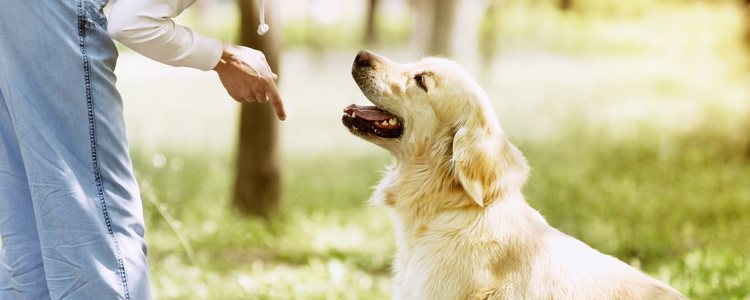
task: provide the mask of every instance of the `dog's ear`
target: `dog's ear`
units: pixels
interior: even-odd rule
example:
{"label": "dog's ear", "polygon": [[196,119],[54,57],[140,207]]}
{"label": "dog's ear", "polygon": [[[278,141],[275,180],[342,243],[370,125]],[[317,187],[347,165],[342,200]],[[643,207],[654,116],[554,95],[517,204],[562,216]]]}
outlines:
{"label": "dog's ear", "polygon": [[472,119],[458,129],[454,137],[453,144],[453,164],[457,180],[472,200],[481,207],[484,206],[489,195],[499,193],[499,187],[496,183],[499,175],[498,168],[499,144],[481,124],[477,124],[477,120]]}
{"label": "dog's ear", "polygon": [[452,159],[456,178],[465,191],[476,204],[482,207],[497,199],[510,190],[516,189],[520,190],[526,180],[528,169],[526,162],[519,150],[508,142],[497,124],[488,123],[488,115],[478,115],[459,127],[454,136]]}

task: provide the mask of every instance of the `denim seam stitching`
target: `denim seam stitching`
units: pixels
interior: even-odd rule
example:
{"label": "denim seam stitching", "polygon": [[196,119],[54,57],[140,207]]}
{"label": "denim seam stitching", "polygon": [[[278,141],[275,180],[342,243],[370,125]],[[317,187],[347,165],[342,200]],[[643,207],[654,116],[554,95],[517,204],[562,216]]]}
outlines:
{"label": "denim seam stitching", "polygon": [[77,0],[78,18],[78,30],[80,51],[82,55],[85,83],[86,102],[89,127],[89,132],[90,148],[93,168],[94,178],[97,190],[97,194],[101,207],[108,233],[112,239],[114,246],[120,280],[123,288],[124,296],[126,300],[130,299],[125,270],[124,263],[118,241],[113,231],[110,217],[107,208],[103,188],[103,183],[97,151],[96,142],[95,126],[94,107],[91,83],[91,77],[90,62],[86,53],[85,38],[85,30],[88,23],[84,17],[84,13],[82,1]]}

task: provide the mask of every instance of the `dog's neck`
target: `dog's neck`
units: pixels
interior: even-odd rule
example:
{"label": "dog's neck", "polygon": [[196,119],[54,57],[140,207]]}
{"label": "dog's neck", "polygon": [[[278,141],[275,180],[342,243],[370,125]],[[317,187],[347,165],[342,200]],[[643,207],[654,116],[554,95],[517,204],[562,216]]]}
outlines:
{"label": "dog's neck", "polygon": [[423,182],[396,182],[399,174],[395,171],[381,181],[371,201],[376,204],[380,203],[392,208],[395,223],[405,232],[412,232],[419,234],[432,226],[437,225],[447,231],[454,230],[468,230],[472,227],[492,223],[492,228],[509,228],[507,232],[501,233],[498,237],[508,236],[518,232],[517,228],[547,227],[547,223],[539,213],[528,205],[520,190],[504,194],[501,199],[497,199],[485,207],[480,207],[471,201],[465,193],[459,188],[450,186],[458,183],[451,182],[446,186],[438,186],[428,187],[426,193],[408,189],[408,184],[428,184]]}
{"label": "dog's neck", "polygon": [[[453,159],[453,137],[456,133],[456,128],[447,128],[443,131],[421,140],[415,140],[407,143],[406,149],[401,152],[391,151],[395,158],[395,162],[389,166],[385,173],[386,175],[377,186],[370,202],[377,205],[383,205],[393,208],[397,211],[411,211],[428,218],[441,210],[462,209],[474,209],[483,210],[480,204],[470,198],[466,190],[458,180]],[[528,170],[525,160],[518,150],[508,142],[504,141],[503,147],[512,148],[508,156],[519,155],[515,157],[509,157],[502,161],[502,165],[497,166],[500,178],[496,178],[502,187],[497,195],[486,200],[482,205],[489,205],[493,202],[517,195],[522,199],[521,192]]]}
{"label": "dog's neck", "polygon": [[[386,168],[386,175],[377,186],[369,202],[378,205],[384,205],[399,210],[416,210],[425,214],[438,208],[435,202],[428,199],[437,195],[447,195],[456,196],[453,190],[460,191],[460,187],[454,179],[452,168],[449,164],[450,160],[445,158],[452,154],[451,139],[444,138],[440,140],[426,141],[415,141],[407,144],[407,150],[400,152],[392,152],[395,158],[395,162]],[[440,133],[438,136],[447,136]]]}
{"label": "dog's neck", "polygon": [[[481,226],[483,222],[494,222],[492,228],[512,228],[520,226],[530,228],[537,224],[543,227],[548,225],[538,212],[528,206],[522,194],[522,180],[499,193],[496,198],[489,201],[482,207],[472,200],[455,176],[454,167],[450,158],[453,154],[451,134],[436,134],[446,138],[419,143],[413,145],[433,145],[430,147],[409,149],[410,155],[401,155],[394,153],[396,160],[388,169],[385,176],[377,186],[370,201],[374,204],[387,206],[393,210],[396,226],[400,226],[403,232],[418,234],[436,224],[447,230],[447,226],[452,226],[456,231],[473,226]],[[511,169],[501,172],[503,176],[517,176],[525,178],[527,171],[524,158],[519,154],[518,160],[522,160],[519,164],[524,167],[519,170]],[[443,222],[439,219],[447,216],[451,220]],[[508,230],[508,235],[518,230]],[[498,166],[498,168],[507,168],[510,166]]]}
{"label": "dog's neck", "polygon": [[[421,226],[434,221],[438,215],[459,213],[469,223],[477,219],[499,214],[512,209],[515,213],[528,211],[532,221],[546,223],[542,217],[532,217],[539,214],[527,204],[522,194],[520,186],[515,189],[505,191],[499,197],[484,207],[479,206],[471,200],[460,184],[451,173],[451,167],[446,164],[436,164],[435,161],[446,161],[442,159],[425,156],[407,160],[398,160],[388,168],[386,175],[377,186],[370,202],[376,205],[384,205],[392,209],[399,223],[408,228],[415,230]],[[506,221],[515,221],[515,218],[500,218]],[[511,227],[514,222],[507,222]]]}

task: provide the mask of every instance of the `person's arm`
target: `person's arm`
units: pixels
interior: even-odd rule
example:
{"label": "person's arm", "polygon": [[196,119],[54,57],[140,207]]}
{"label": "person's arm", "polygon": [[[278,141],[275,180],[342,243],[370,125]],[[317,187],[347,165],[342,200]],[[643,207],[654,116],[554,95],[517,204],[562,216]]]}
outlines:
{"label": "person's arm", "polygon": [[206,71],[213,70],[217,72],[222,83],[231,97],[240,102],[246,101],[271,102],[280,120],[286,119],[283,104],[274,81],[275,77],[262,53],[250,48],[225,44],[218,40],[200,35],[185,27],[177,24],[172,20],[196,0],[120,0],[113,3],[108,19],[108,31],[111,37],[139,53],[154,60],[174,66],[191,67]]}
{"label": "person's arm", "polygon": [[223,50],[223,43],[217,39],[209,38],[196,33],[186,27],[177,24],[172,20],[196,0],[119,0],[114,3],[108,18],[108,31],[111,37],[139,53],[154,60],[174,66],[191,67],[206,71],[211,70],[217,65]]}

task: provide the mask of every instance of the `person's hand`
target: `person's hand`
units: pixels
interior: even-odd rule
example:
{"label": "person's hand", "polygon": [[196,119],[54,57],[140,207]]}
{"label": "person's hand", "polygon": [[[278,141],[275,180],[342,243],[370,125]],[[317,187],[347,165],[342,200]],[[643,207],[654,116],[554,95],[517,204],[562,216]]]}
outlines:
{"label": "person's hand", "polygon": [[280,120],[285,120],[286,116],[280,95],[274,81],[278,77],[272,71],[266,60],[265,55],[261,52],[247,47],[231,45],[225,45],[221,59],[214,69],[218,74],[221,82],[231,97],[238,102],[251,102],[256,101],[260,103],[270,102]]}

